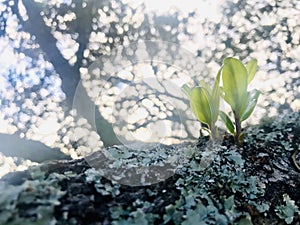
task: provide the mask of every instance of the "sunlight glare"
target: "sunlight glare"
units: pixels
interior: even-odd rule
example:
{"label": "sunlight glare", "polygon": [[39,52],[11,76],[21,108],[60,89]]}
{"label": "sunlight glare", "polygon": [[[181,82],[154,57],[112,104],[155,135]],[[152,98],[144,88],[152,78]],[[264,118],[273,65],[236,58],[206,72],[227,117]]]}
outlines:
{"label": "sunlight glare", "polygon": [[193,11],[197,11],[202,18],[206,18],[210,20],[214,21],[218,20],[221,15],[219,11],[219,6],[225,1],[223,0],[214,0],[206,1],[184,0],[186,1],[178,0],[142,0],[144,1],[136,0],[123,0],[124,3],[127,3],[135,5],[140,4],[145,4],[145,10],[155,12],[160,14],[168,11],[172,8],[176,8],[177,9],[183,13],[188,13]]}

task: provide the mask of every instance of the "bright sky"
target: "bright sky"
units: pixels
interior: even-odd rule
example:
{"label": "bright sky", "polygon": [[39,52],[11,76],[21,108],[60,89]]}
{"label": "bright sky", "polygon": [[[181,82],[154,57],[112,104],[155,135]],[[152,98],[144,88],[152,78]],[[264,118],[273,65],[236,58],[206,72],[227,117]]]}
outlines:
{"label": "bright sky", "polygon": [[217,19],[220,14],[218,10],[218,6],[224,2],[226,0],[206,0],[208,1],[200,0],[142,0],[144,1],[138,0],[123,0],[123,2],[136,4],[140,4],[143,1],[146,6],[146,10],[158,12],[166,12],[171,7],[175,7],[179,9],[184,13],[186,13],[192,11],[196,9],[204,18]]}

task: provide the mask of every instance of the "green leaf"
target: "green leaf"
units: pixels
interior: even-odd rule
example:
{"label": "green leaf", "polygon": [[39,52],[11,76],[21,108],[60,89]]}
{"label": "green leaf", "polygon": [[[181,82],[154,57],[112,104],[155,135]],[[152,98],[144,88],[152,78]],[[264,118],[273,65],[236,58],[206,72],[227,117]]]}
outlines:
{"label": "green leaf", "polygon": [[257,69],[257,60],[255,59],[253,59],[247,63],[246,67],[248,74],[247,80],[248,84],[252,81],[256,73]]}
{"label": "green leaf", "polygon": [[249,102],[248,104],[249,98],[249,92],[246,91],[240,98],[241,100],[239,107],[239,110],[237,111],[236,112],[240,119],[241,115],[243,115],[246,110],[246,107],[247,109]]}
{"label": "green leaf", "polygon": [[212,118],[211,108],[210,106],[209,99],[210,99],[207,92],[208,91],[201,87],[196,87],[192,89],[190,101],[191,108],[197,119],[202,122],[206,124],[210,127],[211,126]]}
{"label": "green leaf", "polygon": [[186,84],[184,84],[181,88],[182,90],[187,96],[189,99],[191,96],[191,92],[192,92],[190,87]]}
{"label": "green leaf", "polygon": [[227,114],[225,112],[221,111],[220,112],[220,116],[222,120],[226,126],[226,127],[229,131],[229,132],[233,134],[235,133],[235,129],[233,124],[231,120]]}
{"label": "green leaf", "polygon": [[261,93],[257,90],[255,90],[251,91],[248,95],[247,104],[245,109],[241,116],[241,121],[243,121],[249,118],[249,117],[252,113],[253,112],[258,100],[258,98],[260,94]]}
{"label": "green leaf", "polygon": [[229,57],[224,60],[224,64],[223,66],[222,73],[223,89],[225,94],[224,99],[231,107],[233,111],[239,111],[240,106],[242,101],[242,97],[244,96],[247,91],[247,74],[248,74],[247,70],[243,64],[237,59]]}
{"label": "green leaf", "polygon": [[220,82],[221,68],[218,72],[213,88],[212,92],[211,96],[212,95],[211,107],[213,122],[215,123],[217,120],[219,115],[220,101],[221,92],[219,84]]}
{"label": "green leaf", "polygon": [[218,120],[219,112],[220,99],[220,95],[218,92],[217,95],[212,97],[210,106],[211,108],[212,118],[212,122],[214,123]]}
{"label": "green leaf", "polygon": [[[210,111],[211,117],[211,121],[209,125],[209,128],[212,129],[212,128],[216,122],[218,118],[219,113],[220,95],[219,88],[217,88],[215,89],[215,93],[212,93],[212,90],[210,86],[208,85],[203,81],[202,80],[203,89],[202,89],[206,94],[208,101],[208,106]],[[213,94],[215,95],[212,95]]]}
{"label": "green leaf", "polygon": [[219,95],[220,97],[220,85],[219,87],[221,72],[223,67],[221,67],[218,72],[217,75],[214,85],[212,93],[212,96],[216,96]]}
{"label": "green leaf", "polygon": [[202,87],[208,91],[208,93],[212,93],[212,90],[210,86],[203,80],[201,80],[200,83],[200,87]]}

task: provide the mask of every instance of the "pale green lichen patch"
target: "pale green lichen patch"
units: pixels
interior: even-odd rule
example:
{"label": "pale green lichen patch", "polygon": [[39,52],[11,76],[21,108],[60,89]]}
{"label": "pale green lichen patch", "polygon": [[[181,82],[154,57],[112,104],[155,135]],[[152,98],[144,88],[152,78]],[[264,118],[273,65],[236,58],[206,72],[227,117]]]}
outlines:
{"label": "pale green lichen patch", "polygon": [[56,220],[54,216],[53,218],[55,206],[60,204],[59,198],[63,196],[66,193],[60,189],[56,175],[57,174],[51,174],[47,179],[43,180],[29,180],[25,181],[22,185],[16,186],[10,185],[4,182],[0,182],[1,195],[0,196],[0,224],[9,224],[13,225],[18,224],[55,224]]}
{"label": "pale green lichen patch", "polygon": [[293,221],[294,217],[296,214],[300,215],[300,213],[299,209],[297,205],[295,205],[295,201],[291,199],[290,199],[289,195],[285,194],[283,196],[283,201],[286,203],[282,205],[276,206],[275,210],[276,214],[280,219],[284,219],[287,224],[291,224]]}

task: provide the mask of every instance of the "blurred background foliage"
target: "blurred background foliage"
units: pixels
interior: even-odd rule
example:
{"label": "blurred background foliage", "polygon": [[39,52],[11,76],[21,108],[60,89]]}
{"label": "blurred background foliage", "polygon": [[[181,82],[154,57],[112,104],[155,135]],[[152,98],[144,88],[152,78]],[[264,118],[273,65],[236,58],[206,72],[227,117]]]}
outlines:
{"label": "blurred background foliage", "polygon": [[[0,5],[0,124],[1,158],[0,176],[16,168],[21,169],[32,163],[56,158],[81,157],[103,146],[109,146],[120,142],[115,133],[119,136],[145,128],[148,122],[145,118],[133,122],[127,130],[120,129],[122,123],[118,120],[123,109],[130,110],[138,99],[129,97],[125,102],[118,87],[138,82],[141,71],[155,75],[158,80],[170,80],[180,86],[184,83],[194,83],[204,78],[208,83],[215,75],[225,57],[235,56],[244,61],[254,58],[258,59],[259,71],[252,85],[259,89],[262,93],[250,124],[258,123],[260,118],[276,116],[280,113],[300,110],[300,80],[299,75],[300,59],[300,2],[296,0],[263,1],[259,0],[209,1],[192,1],[197,6],[195,10],[183,10],[178,6],[154,11],[141,1],[89,0],[53,0],[49,1],[35,0],[1,0]],[[154,97],[150,108],[146,108],[146,113],[153,121],[166,123],[179,120],[173,105],[158,99],[164,93],[148,92],[145,88],[148,84],[142,81],[140,86],[134,86],[135,90]],[[73,99],[80,79],[92,103],[96,105],[95,115],[97,123],[97,132],[91,129],[91,123],[88,119],[75,117],[76,111],[73,106]],[[183,127],[175,123],[171,124],[169,131],[164,131],[168,137],[166,144],[176,143],[183,140],[195,140],[198,135],[199,125],[190,114],[188,108],[183,108],[188,112]],[[156,62],[130,63],[130,59],[137,58],[141,47],[149,56],[154,55],[170,63],[164,64]],[[114,51],[119,48],[127,53],[122,57],[126,66],[120,71],[113,70],[114,63],[109,62]],[[175,43],[171,45],[133,45],[140,40],[152,40],[162,42]],[[104,67],[105,62],[111,65],[99,72],[88,70],[93,61]],[[186,103],[186,98],[178,99]],[[180,65],[175,67],[171,64]]]}

